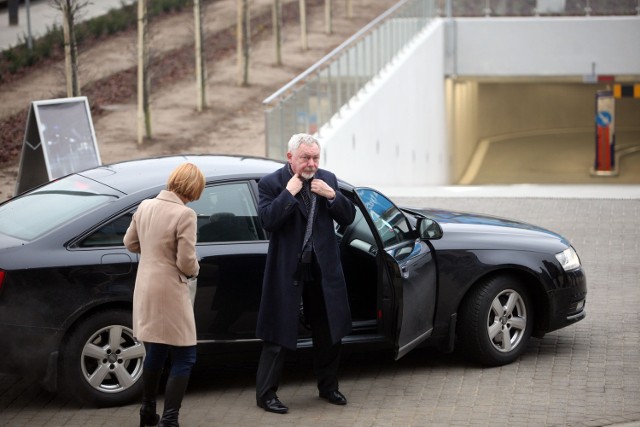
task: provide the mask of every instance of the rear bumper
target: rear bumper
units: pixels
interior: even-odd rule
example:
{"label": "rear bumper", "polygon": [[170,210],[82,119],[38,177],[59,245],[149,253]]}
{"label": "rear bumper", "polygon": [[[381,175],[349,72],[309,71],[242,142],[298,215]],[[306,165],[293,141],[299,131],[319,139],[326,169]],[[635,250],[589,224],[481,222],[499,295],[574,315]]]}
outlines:
{"label": "rear bumper", "polygon": [[59,338],[59,331],[55,329],[0,324],[0,341],[3,347],[3,355],[0,359],[0,372],[27,377],[38,380],[47,390],[54,390],[56,385]]}

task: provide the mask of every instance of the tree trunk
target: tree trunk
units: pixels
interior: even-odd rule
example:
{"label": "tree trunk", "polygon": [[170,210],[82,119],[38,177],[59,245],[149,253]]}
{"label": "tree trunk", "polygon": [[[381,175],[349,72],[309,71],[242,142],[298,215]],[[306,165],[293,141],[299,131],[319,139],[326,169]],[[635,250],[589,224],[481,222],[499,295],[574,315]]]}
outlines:
{"label": "tree trunk", "polygon": [[66,81],[67,97],[71,97],[80,96],[80,90],[78,74],[77,46],[75,36],[74,20],[77,10],[74,6],[73,0],[65,0],[60,6],[63,14],[63,28],[65,59],[65,69]]}
{"label": "tree trunk", "polygon": [[203,37],[201,0],[193,0],[194,5],[195,37],[196,82],[197,86],[197,111],[200,112],[204,110],[207,106],[206,91],[206,62],[204,59],[204,51],[202,41]]}
{"label": "tree trunk", "polygon": [[282,65],[282,56],[281,52],[282,42],[281,32],[282,26],[282,15],[281,0],[273,0],[273,15],[272,13],[273,21],[274,40],[275,48],[275,57],[276,65]]}
{"label": "tree trunk", "polygon": [[238,86],[248,86],[249,82],[249,60],[250,32],[249,9],[248,0],[237,0],[237,47],[238,77]]}
{"label": "tree trunk", "polygon": [[302,50],[308,50],[307,32],[306,11],[306,0],[299,0],[300,25],[301,31],[301,44]]}
{"label": "tree trunk", "polygon": [[325,33],[328,34],[332,34],[332,7],[331,0],[325,0]]}
{"label": "tree trunk", "polygon": [[139,0],[138,3],[138,100],[138,144],[143,144],[145,136],[148,138],[152,138],[151,127],[151,114],[149,104],[150,87],[149,66],[149,58],[147,34],[148,15],[147,14],[147,0]]}

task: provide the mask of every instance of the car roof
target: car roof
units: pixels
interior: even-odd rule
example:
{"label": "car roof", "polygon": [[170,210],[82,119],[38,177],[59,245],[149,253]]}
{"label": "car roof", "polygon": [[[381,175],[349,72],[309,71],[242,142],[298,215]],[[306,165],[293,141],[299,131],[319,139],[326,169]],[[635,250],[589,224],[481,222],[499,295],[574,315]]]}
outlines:
{"label": "car roof", "polygon": [[280,168],[284,163],[276,160],[258,157],[223,155],[181,155],[177,156],[166,156],[133,160],[101,166],[81,172],[78,174],[97,181],[126,194],[131,194],[143,190],[160,186],[164,186],[171,172],[182,163],[189,162],[193,163],[200,168],[208,181],[231,179],[240,177],[250,179],[259,178]]}

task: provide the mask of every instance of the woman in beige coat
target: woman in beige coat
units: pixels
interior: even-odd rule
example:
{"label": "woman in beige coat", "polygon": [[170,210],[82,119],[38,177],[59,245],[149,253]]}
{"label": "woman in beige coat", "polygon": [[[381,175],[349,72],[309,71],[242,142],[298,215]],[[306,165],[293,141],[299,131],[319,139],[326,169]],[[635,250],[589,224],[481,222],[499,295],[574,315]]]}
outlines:
{"label": "woman in beige coat", "polygon": [[[199,267],[195,248],[197,224],[196,213],[184,204],[199,199],[205,185],[205,179],[201,171],[192,163],[184,163],[174,170],[168,180],[166,190],[162,190],[156,198],[143,201],[135,213],[124,238],[125,245],[130,251],[141,254],[137,274],[133,300],[133,331],[136,338],[144,343],[147,351],[143,369],[143,397],[140,412],[140,426],[148,425],[177,426],[180,407],[196,357],[196,330],[193,308],[187,282],[198,275]],[[170,353],[172,362],[171,370],[167,381],[162,419],[156,413],[156,396],[162,370]]]}

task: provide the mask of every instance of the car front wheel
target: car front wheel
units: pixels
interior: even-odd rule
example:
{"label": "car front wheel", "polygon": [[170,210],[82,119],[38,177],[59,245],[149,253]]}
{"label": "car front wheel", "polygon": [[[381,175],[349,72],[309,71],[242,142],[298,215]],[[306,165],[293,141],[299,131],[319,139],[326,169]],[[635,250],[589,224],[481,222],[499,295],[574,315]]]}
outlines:
{"label": "car front wheel", "polygon": [[61,392],[82,402],[96,406],[117,406],[129,403],[141,393],[143,361],[145,354],[144,345],[133,338],[131,311],[117,309],[99,312],[89,318],[82,320],[78,326],[71,331],[61,354]]}
{"label": "car front wheel", "polygon": [[465,355],[473,360],[486,365],[495,366],[507,364],[516,360],[523,352],[531,335],[533,326],[533,308],[530,296],[525,286],[514,278],[507,276],[498,276],[487,280],[475,287],[466,297],[459,311],[458,336]]}

